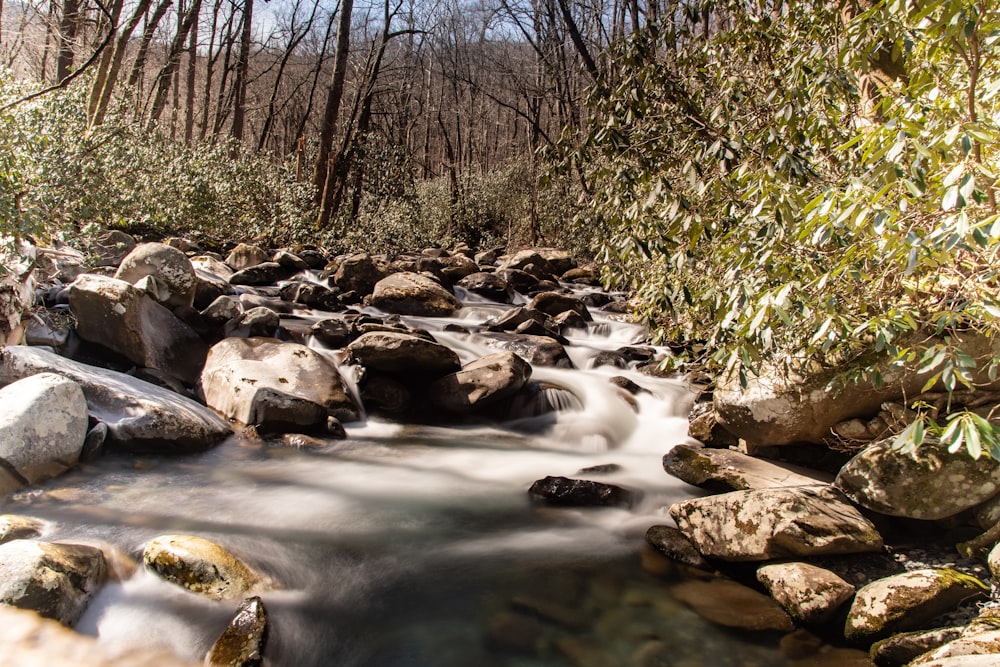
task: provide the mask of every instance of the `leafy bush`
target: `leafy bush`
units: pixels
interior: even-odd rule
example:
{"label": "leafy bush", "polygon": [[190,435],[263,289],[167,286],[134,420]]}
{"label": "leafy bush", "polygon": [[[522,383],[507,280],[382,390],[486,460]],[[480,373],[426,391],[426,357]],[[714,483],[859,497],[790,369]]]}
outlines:
{"label": "leafy bush", "polygon": [[[707,37],[692,34],[688,24],[667,22],[636,37],[611,56],[619,69],[610,94],[593,96],[594,118],[583,146],[566,160],[581,167],[596,193],[583,221],[601,228],[610,279],[630,283],[641,298],[643,314],[663,336],[704,339],[714,354],[710,362],[745,379],[765,357],[839,365],[873,350],[933,372],[948,392],[975,383],[950,336],[972,329],[994,338],[1000,331],[1000,227],[995,188],[1000,170],[1000,79],[994,55],[1000,35],[1000,9],[994,4],[976,0],[932,0],[916,5],[900,0],[885,0],[850,18],[842,10],[851,4],[804,2],[785,15],[749,11],[744,2],[714,2],[726,26]],[[993,378],[999,359],[986,361]],[[962,423],[949,434],[969,432]]]}
{"label": "leafy bush", "polygon": [[[113,111],[102,126],[87,131],[85,112],[87,86],[79,85],[16,106],[0,116],[3,128],[0,167],[0,232],[41,236],[76,235],[93,228],[117,228],[141,234],[203,236],[219,240],[256,238],[264,242],[288,242],[306,234],[312,219],[311,186],[295,182],[294,173],[286,165],[276,165],[267,155],[252,155],[223,140],[188,148],[165,137],[147,133],[123,106]],[[14,99],[24,92],[21,86],[5,78],[0,81],[0,101]]]}

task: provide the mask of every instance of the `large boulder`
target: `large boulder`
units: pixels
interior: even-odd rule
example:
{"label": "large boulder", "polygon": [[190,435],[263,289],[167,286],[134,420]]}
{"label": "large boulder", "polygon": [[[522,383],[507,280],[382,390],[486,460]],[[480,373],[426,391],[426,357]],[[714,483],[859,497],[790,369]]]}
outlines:
{"label": "large boulder", "polygon": [[431,316],[450,316],[461,308],[461,304],[449,291],[433,280],[421,274],[408,272],[394,273],[378,282],[374,287],[371,298],[372,305],[387,312],[404,315]]}
{"label": "large boulder", "polygon": [[929,520],[950,517],[990,499],[1000,491],[1000,463],[989,457],[972,458],[964,451],[949,453],[947,448],[935,442],[926,442],[910,454],[894,450],[890,438],[869,446],[854,457],[838,472],[835,485],[856,503],[868,509],[887,515]]}
{"label": "large boulder", "polygon": [[324,425],[330,416],[350,422],[359,418],[359,410],[351,398],[335,365],[322,355],[303,345],[266,338],[227,338],[211,348],[200,380],[207,404],[228,418],[266,430],[286,430]]}
{"label": "large boulder", "polygon": [[468,291],[491,300],[503,303],[511,303],[513,296],[513,291],[507,281],[501,276],[493,272],[475,272],[464,277],[455,284]]}
{"label": "large boulder", "polygon": [[440,377],[461,370],[461,364],[457,354],[446,346],[405,333],[390,331],[371,331],[360,336],[347,346],[350,358],[365,367],[391,374],[417,374]]}
{"label": "large boulder", "polygon": [[[750,376],[745,389],[736,373],[719,379],[713,396],[719,421],[730,432],[746,441],[751,447],[776,446],[806,442],[821,443],[830,438],[834,427],[845,420],[876,415],[883,403],[919,395],[933,372],[919,373],[911,369],[898,367],[887,360],[875,363],[882,380],[860,379],[839,389],[830,389],[829,385],[836,386],[849,369],[803,369],[802,364],[792,361],[787,364],[761,364],[759,376]],[[1000,338],[993,340],[974,334],[953,337],[953,342],[979,364],[973,379],[977,386],[995,388],[1000,385],[1000,381],[987,378],[988,360],[1000,355]],[[920,344],[926,344],[927,337],[921,334],[918,339]]]}
{"label": "large boulder", "polygon": [[910,571],[871,582],[857,591],[845,624],[845,638],[854,641],[873,641],[896,633],[915,629],[936,616],[955,607],[962,602],[986,596],[990,589],[976,578],[950,568],[928,569]]}
{"label": "large boulder", "polygon": [[329,281],[343,292],[354,292],[359,295],[366,295],[371,294],[375,286],[385,275],[368,253],[356,253],[339,259]]}
{"label": "large boulder", "polygon": [[0,496],[23,486],[56,476],[73,467],[78,461],[88,430],[87,403],[80,385],[67,377],[51,373],[40,373],[14,382],[0,389]]}
{"label": "large boulder", "polygon": [[134,248],[121,262],[114,277],[134,285],[143,281],[148,294],[168,307],[183,306],[192,307],[196,291],[196,281],[194,268],[186,255],[176,248],[160,243],[142,243]]}
{"label": "large boulder", "polygon": [[592,317],[586,305],[578,298],[556,292],[543,292],[534,296],[527,306],[529,310],[539,311],[553,317],[568,311],[578,314],[585,321],[592,321]]}
{"label": "large boulder", "polygon": [[40,520],[32,517],[17,515],[5,514],[0,516],[0,544],[19,539],[27,539],[40,537],[46,528],[46,524]]}
{"label": "large boulder", "polygon": [[269,261],[270,255],[264,250],[258,246],[244,243],[240,243],[232,249],[225,259],[225,263],[235,271],[239,271]]}
{"label": "large boulder", "polygon": [[162,535],[148,542],[143,552],[143,562],[146,568],[166,580],[203,596],[218,600],[240,600],[246,598],[250,593],[263,584],[263,578],[232,553],[218,544],[204,538],[188,535]]}
{"label": "large boulder", "polygon": [[84,274],[73,283],[69,291],[69,305],[77,320],[77,333],[82,339],[99,344],[121,354],[137,365],[155,369],[189,384],[196,382],[208,348],[195,331],[165,307],[125,281],[93,274]]}
{"label": "large boulder", "polygon": [[828,487],[812,487],[806,486],[740,491],[677,502],[668,509],[679,527],[703,555],[727,561],[760,561],[799,556],[872,552],[882,548],[882,539],[872,523],[865,518],[836,491]]}
{"label": "large boulder", "polygon": [[57,620],[67,625],[73,625],[80,617],[92,597],[103,584],[107,576],[107,567],[102,550],[90,546],[50,543],[27,540],[14,540],[0,545],[0,603],[34,611],[43,616]]}
{"label": "large boulder", "polygon": [[205,450],[233,433],[229,424],[205,406],[171,391],[119,372],[97,368],[70,360],[43,349],[20,346],[8,346],[0,351],[0,385],[43,372],[51,372],[71,378],[82,387],[90,416],[108,426],[107,442],[120,449],[139,452],[185,452]]}
{"label": "large boulder", "polygon": [[808,624],[817,624],[829,620],[841,606],[851,599],[855,592],[855,587],[831,571],[808,563],[797,562],[771,564],[760,567],[757,571],[757,578],[768,590],[774,599],[797,621]]}
{"label": "large boulder", "polygon": [[490,405],[510,396],[522,388],[531,376],[531,366],[515,354],[508,352],[499,352],[481,358],[464,366],[461,371],[447,375],[431,384],[428,390],[432,403],[450,412],[462,414],[472,412],[481,407]]}
{"label": "large boulder", "polygon": [[801,486],[829,483],[833,476],[789,464],[769,461],[749,456],[733,450],[696,447],[685,445],[676,445],[663,458],[663,466],[666,472],[690,484],[715,491],[722,491]]}

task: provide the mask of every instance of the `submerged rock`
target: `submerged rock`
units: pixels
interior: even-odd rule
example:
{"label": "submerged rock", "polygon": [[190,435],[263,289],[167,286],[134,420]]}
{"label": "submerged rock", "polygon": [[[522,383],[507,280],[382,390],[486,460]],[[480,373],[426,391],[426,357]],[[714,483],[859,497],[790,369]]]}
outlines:
{"label": "submerged rock", "polygon": [[695,568],[709,570],[712,566],[697,550],[687,537],[678,529],[672,526],[660,525],[654,525],[648,529],[645,536],[647,543],[659,552],[673,560]]}
{"label": "submerged rock", "polygon": [[185,535],[164,535],[153,539],[146,546],[143,553],[143,562],[147,568],[166,580],[209,598],[230,600],[243,599],[261,584],[261,577],[230,552],[216,543],[200,537]]}
{"label": "submerged rock", "polygon": [[0,383],[7,383],[42,372],[50,371],[70,378],[82,387],[90,416],[108,426],[107,441],[113,446],[126,451],[175,453],[206,450],[233,432],[229,424],[208,408],[176,393],[122,373],[98,368],[75,362],[40,348],[9,346],[0,350]]}
{"label": "submerged rock", "polygon": [[13,382],[0,390],[0,496],[24,486],[59,475],[76,465],[86,438],[88,425],[87,403],[80,385],[67,377],[53,373],[40,373]]}
{"label": "submerged rock", "polygon": [[794,630],[794,624],[788,614],[773,600],[767,596],[737,582],[725,579],[714,579],[709,581],[692,580],[671,587],[670,592],[673,597],[691,607],[694,611],[707,620],[722,626],[757,631],[774,630],[788,632]]}
{"label": "submerged rock", "polygon": [[892,449],[892,439],[887,439],[869,446],[852,458],[840,471],[835,485],[857,504],[882,514],[928,520],[946,518],[986,501],[1000,492],[1000,463],[987,456],[973,459],[964,451],[949,453],[946,447],[934,442],[926,442],[909,454]]}
{"label": "submerged rock", "polygon": [[68,544],[57,544],[18,539],[0,545],[0,603],[34,611],[41,615],[71,626],[78,620],[93,596],[106,580],[107,567],[102,550],[87,546]]}
{"label": "submerged rock", "polygon": [[915,570],[877,580],[858,590],[848,615],[845,627],[845,635],[849,640],[870,641],[883,638],[894,633],[915,629],[939,614],[954,608],[961,602],[985,596],[990,589],[974,577],[949,568]]}
{"label": "submerged rock", "polygon": [[208,652],[205,661],[206,667],[258,667],[262,664],[268,631],[268,620],[265,608],[260,597],[254,596],[244,600],[236,614]]}
{"label": "submerged rock", "polygon": [[703,555],[728,561],[760,561],[792,556],[858,553],[877,551],[882,547],[882,539],[872,523],[865,518],[835,490],[828,487],[788,487],[782,488],[740,491],[679,502],[670,507],[669,511],[680,529]]}
{"label": "submerged rock", "polygon": [[960,637],[962,633],[962,627],[947,627],[897,634],[875,643],[870,650],[871,659],[879,666],[894,667],[900,665],[906,665],[916,658]]}
{"label": "submerged rock", "polygon": [[529,494],[534,500],[553,505],[566,506],[591,507],[600,506],[631,507],[641,498],[638,492],[615,485],[586,480],[549,476],[533,483],[529,490]]}

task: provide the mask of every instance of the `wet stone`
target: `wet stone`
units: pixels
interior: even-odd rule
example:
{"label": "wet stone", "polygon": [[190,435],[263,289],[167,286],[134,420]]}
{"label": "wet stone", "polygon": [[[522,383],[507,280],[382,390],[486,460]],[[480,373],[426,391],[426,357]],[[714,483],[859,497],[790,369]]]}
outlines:
{"label": "wet stone", "polygon": [[261,667],[268,634],[268,620],[266,610],[260,597],[254,596],[244,600],[237,612],[226,628],[210,649],[205,660],[206,667]]}
{"label": "wet stone", "polygon": [[549,476],[533,483],[528,493],[534,501],[559,506],[594,507],[600,506],[609,507],[631,507],[641,498],[638,492],[615,485],[586,480]]}
{"label": "wet stone", "polygon": [[0,544],[19,539],[28,539],[38,537],[42,535],[45,528],[45,523],[41,520],[25,516],[9,514],[0,515]]}
{"label": "wet stone", "polygon": [[660,553],[675,561],[700,569],[711,569],[711,565],[697,550],[682,532],[673,526],[661,525],[655,525],[646,530],[646,542]]}
{"label": "wet stone", "polygon": [[490,649],[496,651],[535,655],[542,648],[545,630],[540,622],[525,615],[508,611],[502,611],[493,615],[489,620],[484,630],[484,643]]}
{"label": "wet stone", "polygon": [[727,627],[756,631],[778,630],[787,632],[795,629],[792,621],[786,612],[771,598],[734,581],[723,579],[716,579],[709,581],[689,581],[670,587],[671,594],[680,601],[686,604],[708,621]]}

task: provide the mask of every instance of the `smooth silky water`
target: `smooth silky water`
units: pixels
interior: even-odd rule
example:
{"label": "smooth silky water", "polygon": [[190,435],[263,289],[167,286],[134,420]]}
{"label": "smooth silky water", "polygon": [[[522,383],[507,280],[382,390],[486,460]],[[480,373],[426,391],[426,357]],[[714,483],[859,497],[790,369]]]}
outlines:
{"label": "smooth silky water", "polygon": [[[347,426],[348,437],[303,450],[276,442],[232,438],[204,454],[175,457],[143,457],[110,454],[67,475],[8,498],[3,511],[38,516],[55,524],[49,539],[114,545],[134,558],[150,538],[167,533],[193,533],[221,543],[281,586],[262,595],[271,620],[265,663],[274,666],[468,667],[483,666],[783,665],[774,638],[735,634],[705,622],[668,595],[670,581],[645,573],[640,563],[644,532],[651,524],[671,522],[665,507],[696,492],[663,472],[660,457],[675,444],[686,442],[687,413],[694,397],[683,383],[619,369],[574,370],[535,368],[533,378],[571,392],[570,411],[513,420],[502,427],[446,427],[397,424],[371,419]],[[161,644],[199,661],[235,611],[235,604],[206,600],[139,569],[122,581],[108,584],[91,604],[77,629],[107,642],[137,645]],[[631,510],[550,508],[532,505],[526,491],[533,481],[548,475],[583,477],[643,490],[643,500]],[[491,352],[477,337],[439,330],[448,323],[467,324],[504,311],[497,304],[471,303],[455,319],[403,318],[410,324],[430,329],[466,361]],[[590,355],[639,341],[643,332],[633,325],[604,320],[571,338],[574,364],[585,369]],[[625,375],[648,391],[637,395],[638,412],[607,380],[612,375]],[[528,628],[504,626],[511,610],[557,618]],[[612,463],[620,467],[613,473],[578,473],[583,468]],[[527,643],[542,647],[536,654],[512,652],[510,646]]]}

